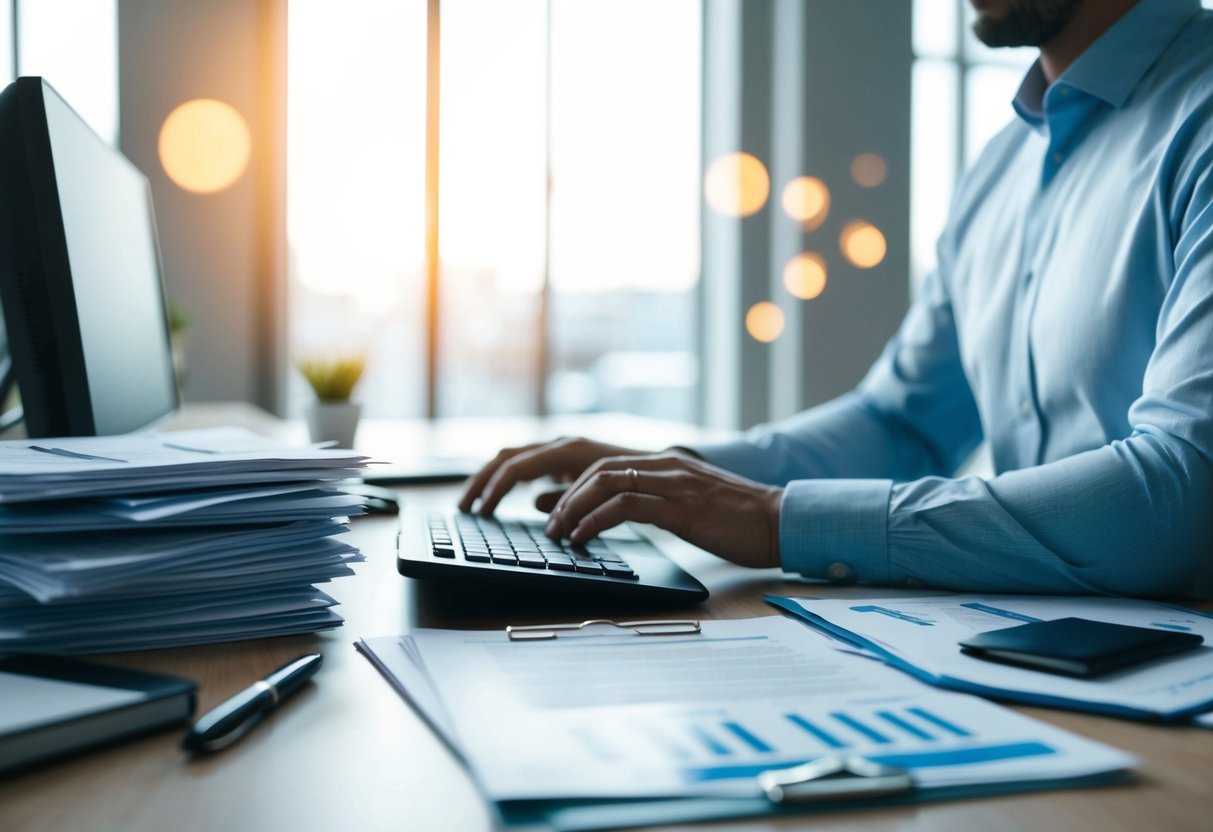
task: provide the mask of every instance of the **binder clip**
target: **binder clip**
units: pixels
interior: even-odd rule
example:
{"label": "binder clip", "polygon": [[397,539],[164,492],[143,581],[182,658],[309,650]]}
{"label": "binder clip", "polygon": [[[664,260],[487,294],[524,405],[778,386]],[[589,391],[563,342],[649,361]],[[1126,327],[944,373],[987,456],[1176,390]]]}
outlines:
{"label": "binder clip", "polygon": [[617,622],[606,619],[596,619],[575,623],[549,625],[507,626],[505,630],[509,641],[529,641],[552,640],[563,636],[567,638],[600,634],[602,630],[611,635],[661,636],[680,635],[699,635],[702,629],[698,620],[657,620]]}
{"label": "binder clip", "polygon": [[873,798],[907,793],[916,787],[915,779],[908,769],[880,764],[861,756],[829,756],[790,768],[769,770],[757,776],[758,784],[770,802],[777,805]]}

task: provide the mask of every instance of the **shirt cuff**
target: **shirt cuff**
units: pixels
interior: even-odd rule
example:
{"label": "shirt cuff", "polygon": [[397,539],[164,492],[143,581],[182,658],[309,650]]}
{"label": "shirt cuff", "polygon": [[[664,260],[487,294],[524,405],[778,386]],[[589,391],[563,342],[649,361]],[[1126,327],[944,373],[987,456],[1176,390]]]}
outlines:
{"label": "shirt cuff", "polygon": [[864,479],[814,479],[792,481],[785,489],[781,504],[779,531],[781,562],[784,570],[815,578],[827,578],[835,581],[886,584],[890,582],[888,551],[888,517],[892,480]]}

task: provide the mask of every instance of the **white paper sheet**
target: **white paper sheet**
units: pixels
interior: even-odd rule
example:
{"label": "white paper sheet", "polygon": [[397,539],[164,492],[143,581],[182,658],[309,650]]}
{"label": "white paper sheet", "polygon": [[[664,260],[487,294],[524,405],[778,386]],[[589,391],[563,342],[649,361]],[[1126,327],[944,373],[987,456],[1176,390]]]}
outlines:
{"label": "white paper sheet", "polygon": [[[911,767],[923,786],[1036,781],[1122,771],[1136,764],[1134,757],[1032,720],[977,698],[933,690],[875,662],[841,653],[794,621],[774,616],[744,621],[706,621],[702,636],[637,637],[604,635],[529,643],[508,642],[504,633],[419,630],[411,633],[421,665],[410,678],[395,678],[401,689],[418,691],[416,701],[464,752],[492,800],[756,793],[755,774],[831,754],[852,753]],[[364,641],[365,650],[391,654],[379,663],[383,670],[411,661],[399,638]],[[428,679],[433,691],[422,690],[421,679]]]}
{"label": "white paper sheet", "polygon": [[[789,599],[805,610],[888,651],[892,656],[935,677],[995,690],[1088,703],[1111,708],[1124,707],[1165,717],[1213,704],[1213,615],[1168,604],[1130,599],[1088,597],[951,595],[916,598],[830,599]],[[994,663],[961,653],[957,642],[978,633],[1040,620],[1050,620],[1072,617],[1201,634],[1207,642],[1198,649],[1089,680]]]}

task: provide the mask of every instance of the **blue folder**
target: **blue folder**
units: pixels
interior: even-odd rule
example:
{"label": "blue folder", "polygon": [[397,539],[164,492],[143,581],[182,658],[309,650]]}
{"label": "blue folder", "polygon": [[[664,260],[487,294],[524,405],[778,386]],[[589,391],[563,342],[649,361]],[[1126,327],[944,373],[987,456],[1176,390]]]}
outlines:
{"label": "blue folder", "polygon": [[[766,595],[764,601],[819,631],[850,645],[876,654],[886,663],[930,685],[989,698],[1035,706],[1060,709],[1146,721],[1173,723],[1187,721],[1197,714],[1213,709],[1213,701],[1208,701],[1166,714],[1124,705],[1090,702],[1048,694],[1005,689],[971,682],[947,676],[938,676],[910,663],[881,646],[812,613],[786,597]],[[1208,617],[1208,613],[1192,610],[1194,614]]]}

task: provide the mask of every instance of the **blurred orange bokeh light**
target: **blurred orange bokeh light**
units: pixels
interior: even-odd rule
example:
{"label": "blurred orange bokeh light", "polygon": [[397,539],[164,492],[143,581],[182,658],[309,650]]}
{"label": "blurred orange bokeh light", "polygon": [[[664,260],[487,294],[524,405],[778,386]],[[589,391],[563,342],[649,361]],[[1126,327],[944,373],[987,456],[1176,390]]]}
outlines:
{"label": "blurred orange bokeh light", "polygon": [[887,250],[886,240],[882,232],[872,224],[864,221],[855,221],[845,226],[840,235],[840,248],[847,260],[857,267],[865,269],[871,268],[882,262]]}
{"label": "blurred orange bokeh light", "polygon": [[828,187],[820,179],[810,176],[801,176],[793,179],[784,187],[781,198],[781,203],[784,210],[791,218],[801,223],[804,230],[809,231],[814,230],[822,224],[828,215],[830,203],[830,193]]}
{"label": "blurred orange bokeh light", "polygon": [[161,163],[170,180],[185,190],[204,194],[217,192],[231,186],[247,169],[251,151],[251,136],[246,122],[234,108],[223,102],[212,99],[194,99],[177,106],[165,120],[159,133],[158,150]]}
{"label": "blurred orange bokeh light", "polygon": [[726,154],[715,159],[708,168],[704,177],[704,194],[709,207],[723,215],[733,217],[748,217],[760,210],[766,203],[770,189],[769,175],[762,162],[748,153],[736,152]]}
{"label": "blurred orange bokeh light", "polygon": [[824,258],[814,252],[806,252],[797,255],[790,260],[783,271],[783,282],[785,287],[793,296],[803,300],[808,300],[818,297],[824,290],[827,280],[827,270]]}
{"label": "blurred orange bokeh light", "polygon": [[746,331],[755,339],[764,343],[772,342],[777,339],[784,329],[785,322],[782,310],[774,303],[766,301],[754,304],[748,311],[745,318]]}
{"label": "blurred orange bokeh light", "polygon": [[863,153],[858,155],[853,159],[850,170],[853,181],[862,188],[873,188],[882,184],[887,176],[887,165],[883,157],[875,153]]}

